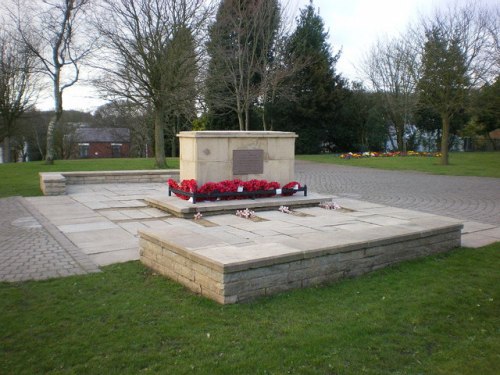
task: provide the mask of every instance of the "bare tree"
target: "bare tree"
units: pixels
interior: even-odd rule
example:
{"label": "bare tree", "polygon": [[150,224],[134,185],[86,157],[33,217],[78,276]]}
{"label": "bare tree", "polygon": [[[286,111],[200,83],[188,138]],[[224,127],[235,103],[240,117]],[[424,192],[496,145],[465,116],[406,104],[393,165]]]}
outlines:
{"label": "bare tree", "polygon": [[274,126],[273,109],[276,105],[278,97],[282,100],[286,100],[293,102],[297,100],[293,86],[292,77],[296,74],[314,63],[312,56],[305,56],[298,54],[292,54],[288,51],[287,44],[290,36],[288,27],[288,23],[282,22],[278,30],[277,35],[269,45],[273,52],[272,58],[264,60],[259,73],[261,80],[258,86],[258,101],[262,108],[262,126],[264,131],[273,130]]}
{"label": "bare tree", "polygon": [[47,148],[45,160],[47,164],[53,164],[55,156],[54,141],[54,131],[59,125],[63,110],[63,92],[78,81],[82,62],[90,53],[94,45],[88,30],[83,30],[84,11],[89,7],[90,0],[41,0],[27,2],[23,0],[13,0],[16,5],[16,11],[11,11],[11,17],[16,21],[19,39],[38,60],[40,68],[39,72],[51,81],[54,104],[54,113],[49,122],[47,130]]}
{"label": "bare tree", "polygon": [[[178,110],[185,101],[194,100],[193,85],[192,78],[197,76],[198,62],[201,53],[199,46],[205,28],[212,11],[211,3],[203,0],[104,0],[97,26],[104,39],[104,49],[101,54],[106,64],[98,67],[104,71],[104,75],[96,84],[104,90],[109,98],[130,100],[146,108],[151,107],[154,113],[155,163],[158,168],[165,168],[164,135],[164,125],[167,113],[173,108]],[[193,46],[188,41],[194,42]]]}
{"label": "bare tree", "polygon": [[36,81],[33,74],[34,70],[34,58],[23,46],[16,43],[12,36],[12,30],[0,29],[0,116],[1,120],[0,125],[0,139],[3,139],[3,162],[10,162],[11,137],[14,135],[16,122],[24,113],[32,108],[38,92],[36,88]]}
{"label": "bare tree", "polygon": [[404,140],[405,126],[409,124],[416,104],[415,89],[417,81],[418,64],[418,52],[406,36],[392,39],[379,39],[364,58],[360,70],[368,80],[372,88],[380,94],[386,122],[395,129],[398,149],[403,151],[405,147]]}
{"label": "bare tree", "polygon": [[209,81],[209,92],[207,98],[210,106],[224,108],[237,114],[240,130],[249,130],[250,122],[250,109],[262,92],[262,73],[269,71],[268,63],[271,56],[276,34],[280,20],[279,3],[275,0],[259,0],[255,1],[233,0],[224,0],[220,4],[216,19],[210,30],[210,41],[208,45],[208,52],[210,56]]}

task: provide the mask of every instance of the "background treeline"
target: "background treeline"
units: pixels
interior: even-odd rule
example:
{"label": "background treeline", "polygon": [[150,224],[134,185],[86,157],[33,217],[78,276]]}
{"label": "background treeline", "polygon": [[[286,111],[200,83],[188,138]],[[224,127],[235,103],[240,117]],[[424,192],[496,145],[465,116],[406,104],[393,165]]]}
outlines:
{"label": "background treeline", "polygon": [[[260,130],[293,131],[299,135],[296,148],[298,153],[307,153],[379,150],[441,149],[445,165],[448,149],[461,137],[487,137],[492,130],[499,128],[500,7],[476,2],[457,3],[420,18],[397,37],[379,39],[366,54],[359,66],[360,80],[349,82],[336,67],[342,54],[328,43],[330,33],[335,34],[335,30],[327,30],[319,12],[312,2],[304,7],[295,19],[289,19],[287,5],[277,0],[223,0],[219,1],[189,0],[76,0],[38,1],[8,0],[0,34],[0,137],[6,150],[28,143],[32,159],[43,158],[50,163],[55,159],[68,157],[63,136],[69,134],[81,123],[96,126],[131,128],[133,156],[145,156],[147,148],[154,150],[156,166],[164,166],[164,156],[178,154],[177,133],[183,130]],[[90,114],[64,110],[64,91],[80,81],[82,68],[87,70],[89,80],[108,103]],[[41,90],[53,92],[54,106],[53,111],[41,112],[34,109]]]}

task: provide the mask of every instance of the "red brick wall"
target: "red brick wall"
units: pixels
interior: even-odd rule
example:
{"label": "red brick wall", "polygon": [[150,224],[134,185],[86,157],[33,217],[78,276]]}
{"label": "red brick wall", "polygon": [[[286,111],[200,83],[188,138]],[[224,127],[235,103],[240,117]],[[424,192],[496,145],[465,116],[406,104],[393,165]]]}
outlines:
{"label": "red brick wall", "polygon": [[[97,142],[89,143],[88,158],[112,158],[113,156],[111,143]],[[120,150],[121,152],[119,157],[129,157],[130,149],[130,143],[121,143],[121,147]],[[80,158],[79,146],[77,143],[76,148],[76,152],[75,154],[76,158]]]}

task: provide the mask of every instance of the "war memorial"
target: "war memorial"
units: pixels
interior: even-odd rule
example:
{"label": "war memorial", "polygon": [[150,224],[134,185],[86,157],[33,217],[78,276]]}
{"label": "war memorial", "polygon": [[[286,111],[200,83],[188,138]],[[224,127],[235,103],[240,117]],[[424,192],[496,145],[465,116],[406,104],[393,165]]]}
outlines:
{"label": "war memorial", "polygon": [[[435,215],[344,198],[341,206],[335,202],[335,196],[327,196],[314,193],[314,186],[306,187],[294,180],[294,168],[295,134],[287,132],[261,132],[203,131],[180,133],[180,182],[170,181],[170,196],[146,197],[148,204],[171,214],[177,224],[162,230],[138,230],[140,261],[155,271],[185,286],[194,292],[223,304],[235,303],[292,289],[310,286],[356,276],[403,261],[450,250],[460,246],[462,224],[452,219]],[[224,191],[229,184],[240,184],[236,190]],[[263,191],[262,186],[272,188]]]}

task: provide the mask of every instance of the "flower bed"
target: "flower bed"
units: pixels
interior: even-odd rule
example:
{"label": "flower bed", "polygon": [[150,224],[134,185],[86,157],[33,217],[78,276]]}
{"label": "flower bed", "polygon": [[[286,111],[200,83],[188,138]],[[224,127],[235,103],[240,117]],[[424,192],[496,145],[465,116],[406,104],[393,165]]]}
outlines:
{"label": "flower bed", "polygon": [[229,200],[251,198],[251,199],[276,196],[274,195],[290,196],[299,191],[304,192],[304,196],[307,196],[307,186],[301,186],[299,182],[293,181],[285,185],[281,188],[279,182],[269,182],[265,180],[256,180],[242,181],[238,179],[221,181],[216,183],[212,182],[208,182],[198,188],[197,180],[183,180],[180,184],[172,179],[168,179],[169,193],[170,197],[172,192],[178,197],[184,200],[190,200],[194,203],[202,201]]}
{"label": "flower bed", "polygon": [[413,151],[403,152],[397,151],[395,152],[384,152],[386,153],[375,152],[353,153],[351,152],[339,155],[341,159],[353,159],[377,157],[406,157],[410,156],[427,157],[440,157],[443,155],[438,152],[434,153],[426,152],[417,152]]}

